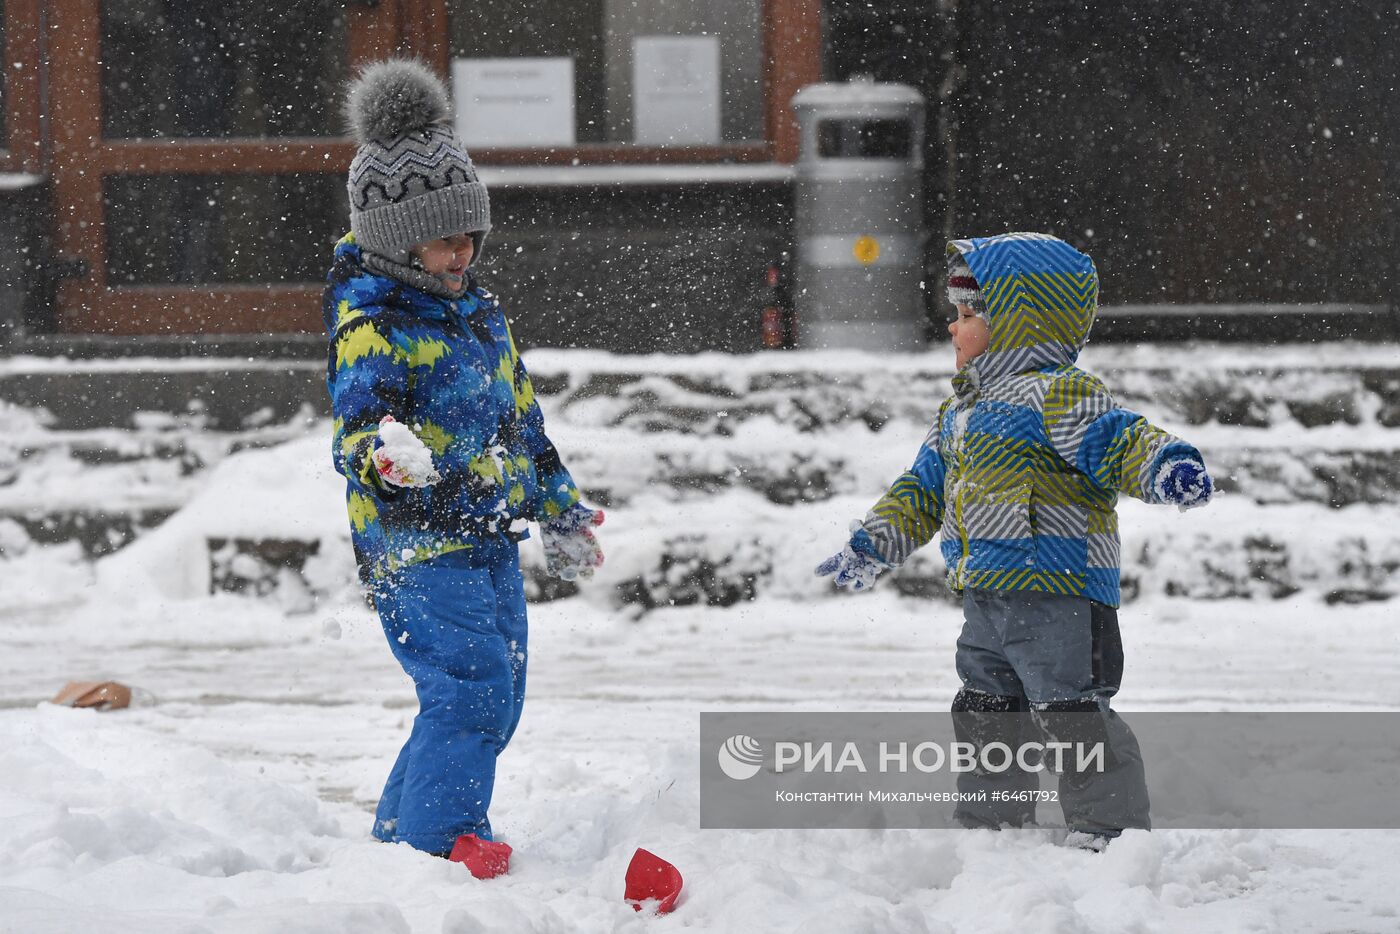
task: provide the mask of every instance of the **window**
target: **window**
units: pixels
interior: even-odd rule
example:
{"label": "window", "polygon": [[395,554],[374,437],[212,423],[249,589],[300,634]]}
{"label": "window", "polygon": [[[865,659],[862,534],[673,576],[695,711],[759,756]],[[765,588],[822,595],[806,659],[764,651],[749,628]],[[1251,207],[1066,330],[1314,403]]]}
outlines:
{"label": "window", "polygon": [[347,80],[345,0],[178,0],[103,0],[101,21],[103,135],[110,139],[181,137],[339,136],[343,132],[336,104]]}
{"label": "window", "polygon": [[573,60],[574,141],[581,144],[723,145],[764,139],[763,0],[502,0],[491,4],[453,0],[449,4],[449,54],[452,59],[547,57]]}
{"label": "window", "polygon": [[112,285],[223,283],[229,284],[318,282],[325,278],[334,244],[350,226],[343,174],[302,173],[291,174],[167,175],[114,175],[104,178],[104,198],[107,214],[107,281]]}
{"label": "window", "polygon": [[826,119],[818,123],[818,150],[820,158],[859,158],[904,159],[910,155],[912,142],[911,126],[907,119]]}

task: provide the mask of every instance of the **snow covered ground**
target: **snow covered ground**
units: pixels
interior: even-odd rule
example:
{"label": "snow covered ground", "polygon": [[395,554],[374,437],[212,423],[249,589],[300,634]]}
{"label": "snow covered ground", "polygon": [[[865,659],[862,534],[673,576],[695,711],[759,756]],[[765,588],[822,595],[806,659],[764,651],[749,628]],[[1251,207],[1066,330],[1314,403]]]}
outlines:
{"label": "snow covered ground", "polygon": [[[529,700],[520,732],[502,761],[492,822],[516,850],[510,876],[480,883],[456,866],[368,838],[371,808],[416,709],[410,683],[392,660],[375,616],[344,586],[350,562],[339,487],[327,464],[328,425],[273,448],[236,453],[198,477],[197,488],[174,518],[98,564],[82,561],[78,544],[5,548],[0,579],[0,932],[469,932],[666,931],[939,932],[1400,931],[1400,891],[1392,882],[1400,832],[1165,831],[1127,834],[1100,856],[1060,847],[1055,829],[996,834],[943,831],[699,831],[697,714],[704,710],[943,710],[957,687],[951,658],[961,616],[949,603],[899,595],[889,583],[867,596],[828,595],[808,571],[842,539],[845,524],[912,454],[922,432],[911,415],[877,435],[847,425],[800,437],[759,416],[725,437],[745,452],[761,446],[839,449],[851,465],[826,501],[780,506],[740,483],[703,494],[652,489],[625,469],[658,453],[725,458],[690,436],[592,428],[616,422],[604,397],[557,408],[545,397],[554,436],[586,488],[603,469],[619,501],[602,532],[610,561],[581,595],[532,607]],[[1281,599],[1184,599],[1149,588],[1121,614],[1128,661],[1121,710],[1400,710],[1400,638],[1393,601],[1330,604],[1312,587]],[[690,528],[743,543],[754,533],[786,544],[757,599],[732,605],[641,608],[618,600],[615,585],[642,572],[666,536]],[[1394,540],[1394,503],[1258,505],[1243,494],[1192,514],[1124,507],[1125,539],[1144,539],[1170,524],[1185,541],[1221,528]],[[210,594],[206,540],[261,533],[315,539],[326,546],[304,573],[317,593],[311,601]],[[669,859],[686,875],[686,893],[674,915],[641,917],[622,901],[623,870],[638,845]],[[117,679],[138,689],[132,709],[102,714],[42,704],[68,679]],[[607,369],[595,356],[553,354],[530,360],[536,372]],[[1365,420],[1341,446],[1397,448],[1394,431]],[[1332,449],[1346,425],[1304,429],[1274,426],[1293,445],[1304,430]],[[1225,426],[1203,425],[1203,446],[1230,444]]]}

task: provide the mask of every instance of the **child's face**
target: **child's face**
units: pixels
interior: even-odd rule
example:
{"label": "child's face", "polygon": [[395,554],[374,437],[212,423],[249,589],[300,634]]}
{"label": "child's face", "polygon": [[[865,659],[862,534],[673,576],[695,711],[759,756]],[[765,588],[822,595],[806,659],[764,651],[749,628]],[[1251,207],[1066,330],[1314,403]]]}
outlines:
{"label": "child's face", "polygon": [[420,243],[411,248],[411,252],[419,258],[426,272],[438,278],[448,288],[455,291],[462,287],[466,269],[474,256],[474,240],[470,234],[463,233]]}
{"label": "child's face", "polygon": [[990,335],[987,321],[975,314],[970,306],[963,304],[956,305],[958,317],[947,326],[956,352],[956,368],[960,370],[966,363],[985,352],[988,346]]}

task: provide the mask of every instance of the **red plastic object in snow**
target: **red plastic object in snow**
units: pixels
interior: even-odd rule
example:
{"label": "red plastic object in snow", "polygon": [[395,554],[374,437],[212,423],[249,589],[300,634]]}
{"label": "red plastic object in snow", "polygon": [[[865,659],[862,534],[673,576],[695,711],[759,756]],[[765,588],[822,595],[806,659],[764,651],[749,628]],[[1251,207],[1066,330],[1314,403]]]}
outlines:
{"label": "red plastic object in snow", "polygon": [[657,914],[672,912],[683,887],[683,878],[675,866],[645,849],[637,848],[627,870],[624,897],[638,911],[642,911],[644,902],[655,900]]}
{"label": "red plastic object in snow", "polygon": [[508,872],[512,848],[504,842],[485,841],[472,834],[458,836],[448,860],[464,864],[476,879],[490,879]]}

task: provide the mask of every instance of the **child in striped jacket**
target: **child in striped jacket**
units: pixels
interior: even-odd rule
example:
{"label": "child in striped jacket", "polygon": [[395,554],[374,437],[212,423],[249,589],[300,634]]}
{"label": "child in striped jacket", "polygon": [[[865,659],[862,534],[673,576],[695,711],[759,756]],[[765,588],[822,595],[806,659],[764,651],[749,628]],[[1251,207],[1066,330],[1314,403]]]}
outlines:
{"label": "child in striped jacket", "polygon": [[[948,295],[958,314],[949,327],[956,353],[955,394],[944,402],[911,468],[899,477],[856,527],[844,549],[817,568],[839,586],[861,591],[939,533],[950,588],[962,595],[965,619],[957,650],[957,669],[963,685],[954,702],[955,727],[964,739],[983,744],[999,739],[1020,719],[987,714],[1029,711],[1041,730],[1082,731],[1086,718],[1095,733],[1110,741],[1109,769],[1100,776],[1064,776],[1060,796],[1073,842],[1097,848],[1126,827],[1148,827],[1148,802],[1137,743],[1108,705],[1121,680],[1122,654],[1116,610],[1119,604],[1119,542],[1115,504],[1120,493],[1184,509],[1205,504],[1213,485],[1197,449],[1118,405],[1100,380],[1075,366],[1097,310],[1098,277],[1090,257],[1049,235],[1019,233],[950,242]],[[1020,825],[1032,819],[1035,806],[1014,800],[960,805],[954,817],[971,826]],[[970,774],[959,785],[1013,791],[1036,787],[1035,775],[1013,769],[998,776]]]}

